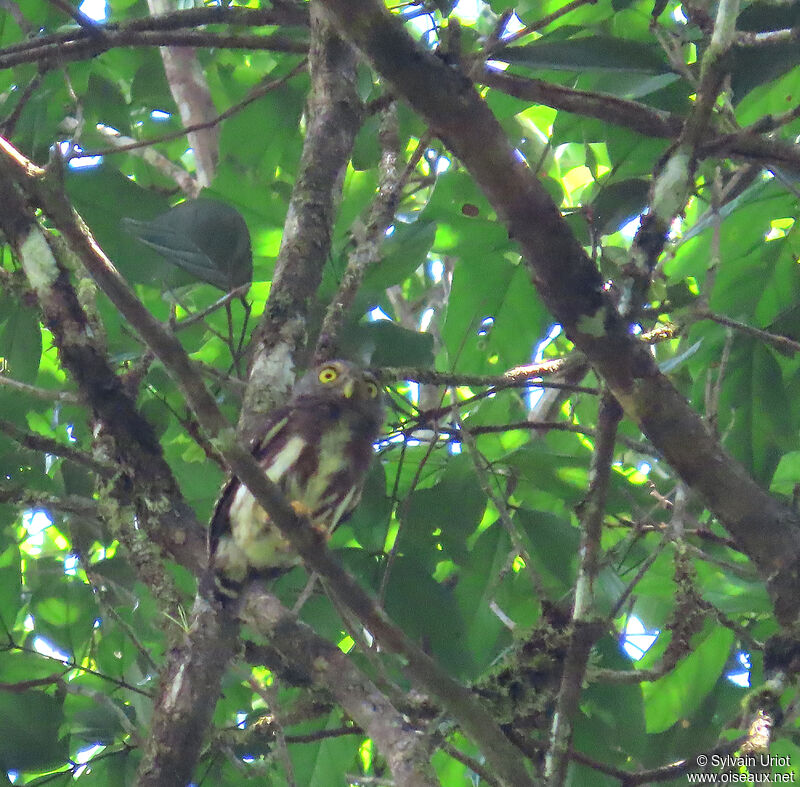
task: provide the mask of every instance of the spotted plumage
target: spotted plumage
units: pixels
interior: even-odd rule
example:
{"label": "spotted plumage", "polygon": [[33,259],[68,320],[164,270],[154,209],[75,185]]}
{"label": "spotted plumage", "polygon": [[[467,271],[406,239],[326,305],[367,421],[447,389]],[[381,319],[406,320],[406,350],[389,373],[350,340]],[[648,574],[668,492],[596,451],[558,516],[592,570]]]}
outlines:
{"label": "spotted plumage", "polygon": [[[270,479],[277,484],[297,510],[309,516],[314,525],[330,532],[354,509],[360,499],[363,483],[373,455],[373,444],[379,434],[384,415],[378,383],[372,375],[345,361],[330,361],[314,368],[295,386],[288,404],[269,415],[253,453]],[[211,545],[216,570],[228,586],[236,586],[252,575],[271,577],[279,575],[298,562],[297,556],[244,485],[234,478],[225,487],[216,508],[211,524]]]}

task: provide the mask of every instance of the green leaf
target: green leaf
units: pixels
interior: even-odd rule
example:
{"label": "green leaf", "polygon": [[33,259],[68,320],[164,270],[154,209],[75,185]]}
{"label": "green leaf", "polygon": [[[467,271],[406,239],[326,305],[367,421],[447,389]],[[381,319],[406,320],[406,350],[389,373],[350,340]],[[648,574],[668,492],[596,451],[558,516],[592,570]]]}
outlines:
{"label": "green leaf", "polygon": [[551,594],[550,598],[557,599],[567,592],[574,582],[580,536],[579,532],[568,520],[555,516],[549,512],[521,509],[516,512],[515,519],[519,524],[527,537],[528,550],[535,564],[535,569],[542,577]]}
{"label": "green leaf", "polygon": [[362,360],[365,365],[384,366],[407,366],[433,367],[433,338],[431,334],[408,330],[386,319],[373,322],[361,322],[357,324],[347,323],[339,334],[339,344],[342,355]]}
{"label": "green leaf", "polygon": [[0,334],[0,357],[5,357],[6,372],[9,376],[21,382],[33,383],[36,379],[42,352],[42,336],[37,312],[29,308],[15,305],[8,316]]}
{"label": "green leaf", "polygon": [[494,56],[498,59],[536,69],[568,70],[582,72],[586,70],[636,72],[659,74],[669,72],[670,68],[660,47],[625,39],[599,36],[592,36],[561,41],[541,40],[531,44],[504,48]]}
{"label": "green leaf", "polygon": [[472,669],[472,655],[462,647],[465,628],[461,613],[452,592],[432,578],[427,569],[410,558],[397,558],[393,563],[386,591],[385,606],[388,613],[412,639],[425,642],[441,665],[454,676],[459,677],[470,673]]}
{"label": "green leaf", "polygon": [[13,630],[17,614],[22,605],[21,588],[21,559],[19,548],[16,544],[10,544],[0,555],[0,630],[9,632]]}
{"label": "green leaf", "polygon": [[458,455],[451,458],[439,483],[432,487],[415,491],[407,500],[404,506],[399,541],[400,551],[417,553],[432,571],[442,556],[437,547],[440,543],[445,555],[457,563],[462,562],[467,556],[466,541],[480,523],[486,504],[486,497],[481,488],[470,459],[465,455]]}
{"label": "green leaf", "polygon": [[402,282],[424,263],[433,244],[436,234],[436,222],[419,220],[410,224],[396,223],[393,231],[383,243],[380,261],[368,268],[362,284],[362,293],[371,294],[382,293],[388,287]]}
{"label": "green leaf", "polygon": [[170,263],[186,271],[198,279],[211,284],[227,292],[252,281],[252,255],[249,232],[245,221],[236,209],[215,200],[202,199],[184,201],[148,223],[129,218],[123,220],[124,226],[142,242],[159,253]]}
{"label": "green leaf", "polygon": [[743,339],[735,342],[719,399],[721,412],[730,415],[725,428],[727,435],[726,444],[730,451],[745,464],[762,483],[768,484],[784,450],[797,448],[797,437],[786,429],[786,414],[792,411],[790,399],[782,379],[781,368],[772,351],[759,342],[751,339]]}
{"label": "green leaf", "polygon": [[591,209],[592,224],[597,232],[604,235],[614,233],[637,216],[642,213],[647,204],[650,187],[650,182],[642,179],[630,179],[601,186],[599,192],[592,200],[590,205]]}
{"label": "green leaf", "polygon": [[61,702],[42,691],[25,691],[17,693],[0,692],[0,767],[3,771],[12,770],[44,769],[55,766],[64,760],[68,753],[68,738],[60,738],[60,727],[64,720]]}
{"label": "green leaf", "polygon": [[643,684],[644,704],[648,733],[656,733],[666,730],[681,720],[690,716],[714,687],[729,657],[735,636],[731,630],[718,626],[706,626],[702,640],[671,672],[656,681]]}
{"label": "green leaf", "polygon": [[381,155],[381,148],[378,136],[378,130],[380,123],[380,118],[376,115],[368,118],[361,127],[356,137],[352,158],[352,162],[354,170],[367,170],[378,165]]}
{"label": "green leaf", "polygon": [[[67,190],[78,211],[89,226],[97,241],[129,282],[157,284],[160,288],[169,279],[172,269],[166,269],[162,257],[149,249],[132,242],[131,236],[122,231],[122,218],[131,217],[141,220],[149,220],[169,209],[169,204],[165,198],[142,188],[106,164],[90,169],[76,170],[68,168],[66,176]],[[192,280],[189,276],[181,273],[175,281],[186,283]]]}
{"label": "green leaf", "polygon": [[83,105],[87,112],[87,119],[94,125],[99,123],[114,129],[123,134],[130,135],[131,131],[129,111],[122,92],[118,86],[108,79],[93,72],[89,78],[88,85]]}

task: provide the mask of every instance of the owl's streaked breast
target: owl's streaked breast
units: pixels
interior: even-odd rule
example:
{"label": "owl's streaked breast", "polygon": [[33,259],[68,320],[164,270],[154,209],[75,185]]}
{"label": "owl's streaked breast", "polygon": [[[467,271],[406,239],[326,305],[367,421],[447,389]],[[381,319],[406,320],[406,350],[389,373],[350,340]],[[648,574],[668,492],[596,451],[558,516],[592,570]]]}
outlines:
{"label": "owl's streaked breast", "polygon": [[[351,453],[346,450],[354,436],[346,419],[340,419],[322,432],[317,442],[310,444],[300,435],[293,435],[271,456],[265,467],[267,477],[279,486],[291,502],[297,502],[310,511],[313,523],[331,531],[358,503],[361,489],[353,485],[351,462]],[[245,486],[241,485],[236,489],[230,508],[231,538],[220,543],[217,553],[218,560],[225,568],[225,573],[234,578],[244,578],[249,567],[260,569],[295,565],[299,560],[277,528],[269,524],[269,517]],[[279,431],[273,438],[273,443],[278,443],[286,437]]]}

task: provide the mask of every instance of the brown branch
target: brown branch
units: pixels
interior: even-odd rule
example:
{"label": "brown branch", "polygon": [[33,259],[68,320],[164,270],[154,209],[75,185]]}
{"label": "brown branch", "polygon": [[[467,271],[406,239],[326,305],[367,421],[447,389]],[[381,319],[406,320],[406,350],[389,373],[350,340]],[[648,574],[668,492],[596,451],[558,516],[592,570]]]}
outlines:
{"label": "brown branch", "polygon": [[111,477],[116,471],[113,465],[100,463],[90,455],[78,449],[51,438],[21,429],[11,422],[0,418],[0,431],[8,436],[18,444],[32,450],[58,456],[84,466],[102,477],[107,478]]}
{"label": "brown branch", "polygon": [[558,696],[550,734],[550,744],[546,759],[546,777],[551,787],[560,787],[566,780],[574,718],[577,712],[591,649],[606,629],[605,621],[599,618],[594,606],[594,587],[600,565],[599,560],[602,528],[614,454],[615,439],[618,425],[622,417],[622,409],[607,391],[599,402],[598,435],[591,461],[589,489],[580,514],[582,533],[579,554],[579,564],[570,634]]}
{"label": "brown branch", "polygon": [[425,134],[419,142],[416,149],[401,172],[397,166],[400,156],[396,107],[392,104],[382,111],[381,128],[379,134],[383,144],[383,151],[379,168],[380,175],[377,194],[370,208],[367,225],[353,250],[348,256],[348,262],[337,292],[327,310],[320,332],[315,355],[317,362],[335,356],[336,338],[347,313],[354,300],[368,268],[379,260],[380,249],[386,233],[393,220],[402,195],[402,190],[417,166],[430,140]]}
{"label": "brown branch", "polygon": [[189,783],[218,698],[222,677],[238,645],[239,622],[236,616],[198,595],[191,614],[191,626],[178,646],[171,650],[162,673],[149,731],[139,768],[137,786],[142,787],[183,787]]}
{"label": "brown branch", "polygon": [[[577,90],[535,79],[531,79],[486,67],[472,76],[477,82],[509,95],[522,99],[627,128],[648,136],[675,140],[680,135],[685,119],[672,113],[652,108],[638,102],[606,94]],[[787,113],[763,128],[759,126],[736,133],[708,135],[697,140],[696,151],[699,158],[727,156],[760,162],[765,166],[781,166],[795,173],[800,172],[800,153],[791,141],[771,138],[755,132],[766,132],[793,120],[796,113]]]}
{"label": "brown branch", "polygon": [[550,107],[625,127],[648,136],[671,138],[677,137],[683,125],[683,119],[668,112],[652,108],[638,102],[610,95],[568,88],[536,79],[530,79],[486,67],[481,71],[473,75],[479,83],[520,99],[542,104]]}
{"label": "brown branch", "polygon": [[[208,7],[182,10],[160,16],[138,19],[123,23],[94,24],[91,31],[83,28],[55,34],[38,36],[0,49],[0,63],[6,68],[18,62],[30,62],[41,60],[44,52],[49,58],[61,51],[73,51],[83,57],[92,57],[112,46],[132,45],[131,40],[149,41],[148,46],[158,45],[157,35],[178,32],[178,38],[164,39],[168,44],[176,44],[179,39],[186,45],[190,44],[191,28],[209,24],[226,24],[252,27],[282,25],[291,26],[308,26],[308,16],[302,8],[283,6],[279,8],[256,9],[239,7],[207,6]],[[213,34],[200,33],[194,40],[205,40],[207,46],[217,46],[214,42],[227,38]],[[307,52],[307,43],[301,51],[297,42],[278,35],[277,44],[287,43],[291,52],[297,48],[301,54]],[[268,40],[268,36],[233,37],[238,42],[251,38],[256,48]],[[100,44],[101,50],[92,49]],[[56,64],[64,61],[57,59]],[[19,60],[11,59],[22,56]]]}
{"label": "brown branch", "polygon": [[800,27],[758,32],[737,32],[736,37],[736,43],[739,47],[746,48],[753,48],[787,44],[800,41]]}
{"label": "brown branch", "polygon": [[747,324],[707,310],[700,312],[697,316],[702,319],[707,319],[755,338],[773,347],[781,352],[793,355],[800,351],[800,343],[787,337],[756,328]]}
{"label": "brown branch", "polygon": [[[193,151],[197,183],[202,187],[208,187],[212,182],[217,166],[219,155],[219,130],[213,122],[217,114],[206,79],[195,51],[184,45],[159,47],[168,86],[184,126],[203,124],[212,121],[211,125],[188,134],[188,143]],[[147,0],[151,13],[167,12],[172,5],[171,0]]]}
{"label": "brown branch", "polygon": [[725,741],[704,754],[700,754],[677,762],[651,769],[629,773],[622,778],[620,787],[635,787],[655,782],[671,781],[692,771],[702,772],[714,756],[722,756],[735,752],[748,740],[748,736],[744,735],[731,741]]}
{"label": "brown branch", "polygon": [[80,401],[78,395],[72,392],[55,389],[46,389],[16,380],[0,373],[0,386],[5,386],[31,397],[45,401],[52,401],[71,404],[78,404]]}
{"label": "brown branch", "polygon": [[475,91],[465,84],[463,76],[416,43],[377,0],[326,0],[326,5],[344,33],[364,52],[378,71],[448,145],[468,169],[519,245],[541,297],[572,341],[605,380],[616,399],[675,470],[702,498],[753,562],[766,583],[780,620],[787,622],[799,617],[800,577],[795,568],[800,561],[800,524],[797,513],[766,493],[722,447],[717,438],[658,368],[648,349],[631,336],[626,322],[621,319],[604,288],[599,272],[572,233],[543,186],[524,162],[519,161],[496,119]]}
{"label": "brown branch", "polygon": [[404,717],[339,648],[320,637],[309,627],[300,621],[273,596],[254,586],[248,593],[243,614],[260,632],[269,632],[271,644],[285,662],[291,664],[293,670],[305,673],[310,681],[325,688],[372,739],[388,762],[395,784],[399,787],[433,787],[438,784],[428,761],[430,756],[429,741],[410,726]]}
{"label": "brown branch", "polygon": [[[62,234],[75,251],[87,242],[83,229],[77,222],[68,201],[58,189],[35,176],[38,169],[0,138],[0,201],[4,206],[0,222],[36,293],[46,326],[53,334],[62,365],[67,369],[90,406],[101,437],[112,441],[109,458],[118,468],[108,492],[123,506],[129,506],[136,514],[138,525],[171,554],[183,553],[191,563],[202,565],[205,555],[205,537],[191,510],[183,499],[150,424],[138,412],[121,379],[110,365],[79,302],[65,266],[60,260],[61,246],[55,242],[51,245],[26,202],[23,190],[31,201],[45,205],[54,223],[67,228]],[[172,585],[159,571],[160,561],[152,555],[153,545],[132,532],[118,534],[125,538],[140,571],[150,572],[154,591]]]}
{"label": "brown branch", "polygon": [[226,35],[193,31],[136,31],[128,29],[107,32],[100,28],[96,28],[105,35],[79,40],[70,40],[15,52],[9,52],[10,47],[0,51],[0,68],[4,69],[25,63],[37,63],[41,70],[60,66],[71,61],[91,59],[114,48],[127,47],[155,47],[168,46],[198,48],[262,50],[304,55],[308,49],[307,43],[281,34],[251,35]]}
{"label": "brown branch", "polygon": [[[152,148],[154,141],[139,141],[135,139],[121,134],[108,126],[100,125],[95,130],[99,134],[110,141],[111,146],[108,150],[112,152],[120,152],[122,148],[140,157],[166,177],[174,181],[187,197],[196,198],[201,190],[201,186],[194,177],[180,165],[175,163],[162,153]],[[66,117],[60,125],[61,129],[71,134],[80,131],[81,125],[77,118]],[[90,155],[108,155],[108,153],[89,153],[72,145],[70,150],[65,157],[67,161]]]}
{"label": "brown branch", "polygon": [[[199,422],[218,447],[233,472],[247,487],[310,569],[319,573],[333,593],[349,607],[385,650],[403,656],[409,677],[439,699],[465,731],[480,745],[487,760],[499,776],[515,787],[526,787],[532,783],[518,751],[513,747],[486,710],[470,691],[452,679],[434,660],[408,639],[351,575],[343,569],[327,550],[323,536],[297,515],[276,486],[266,476],[247,448],[234,439],[233,431],[202,382],[202,378],[176,339],[145,308],[97,245],[61,193],[30,177],[24,157],[4,143],[7,156],[0,161],[10,177],[21,182],[76,252],[91,276],[164,365],[183,391]],[[197,677],[213,676],[212,665],[202,660],[202,648],[187,648],[176,651],[167,674],[182,678],[182,692],[178,693],[181,724],[176,713],[169,716],[168,691],[162,691],[157,718],[159,726],[188,724],[196,733],[199,710],[190,707],[184,698],[200,696],[188,683],[192,674],[190,670],[173,671],[181,662],[198,666]],[[172,753],[173,781],[163,783],[178,784],[197,755],[196,738],[193,747]],[[209,631],[218,615],[197,630],[213,654],[213,646],[222,646]],[[145,757],[142,768],[156,777],[167,773],[163,757],[157,774],[150,769],[150,759]],[[179,729],[165,731],[171,740],[190,741]],[[211,692],[207,690],[203,713],[210,704]],[[198,605],[198,617],[208,609]]]}
{"label": "brown branch", "polygon": [[307,108],[307,129],[297,176],[293,188],[269,296],[264,313],[251,338],[249,382],[239,422],[240,433],[249,438],[256,434],[263,415],[285,398],[294,383],[302,352],[307,342],[306,321],[309,305],[318,290],[324,267],[330,256],[334,218],[340,197],[344,175],[363,116],[363,109],[356,87],[356,53],[332,29],[318,3],[311,3],[312,44],[309,54],[311,88]]}
{"label": "brown branch", "polygon": [[501,40],[498,45],[501,46],[507,45],[542,29],[548,26],[553,22],[566,15],[577,8],[587,4],[595,4],[598,0],[572,0],[559,9],[541,18],[529,25]]}
{"label": "brown branch", "polygon": [[473,433],[465,427],[457,410],[453,410],[453,414],[459,429],[460,436],[467,449],[481,488],[496,509],[501,523],[506,531],[515,553],[521,556],[525,565],[525,570],[531,582],[531,586],[539,601],[545,600],[547,596],[544,584],[524,543],[523,536],[517,523],[513,521],[503,496],[496,493],[492,485],[488,463],[479,450]]}
{"label": "brown branch", "polygon": [[93,32],[94,35],[99,35],[96,23],[79,9],[78,7],[72,6],[68,0],[48,0],[49,3],[60,10],[82,27],[88,31]]}
{"label": "brown branch", "polygon": [[698,156],[706,157],[710,156],[719,157],[726,155],[760,163],[764,166],[783,168],[795,174],[800,173],[800,152],[797,145],[788,140],[766,137],[747,131],[723,135],[699,140],[697,147]]}

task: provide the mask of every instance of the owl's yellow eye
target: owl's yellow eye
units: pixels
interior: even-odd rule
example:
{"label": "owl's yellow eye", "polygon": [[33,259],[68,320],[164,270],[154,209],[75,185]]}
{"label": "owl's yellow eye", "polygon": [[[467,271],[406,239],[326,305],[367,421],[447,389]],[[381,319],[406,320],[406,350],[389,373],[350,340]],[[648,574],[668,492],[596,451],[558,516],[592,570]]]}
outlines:
{"label": "owl's yellow eye", "polygon": [[320,370],[318,377],[319,381],[325,384],[331,383],[337,379],[339,375],[338,370],[332,366],[327,366]]}
{"label": "owl's yellow eye", "polygon": [[372,398],[376,398],[379,392],[378,387],[374,382],[367,381],[366,385],[366,389],[371,399]]}

